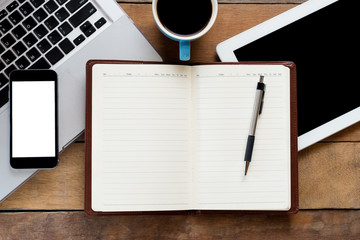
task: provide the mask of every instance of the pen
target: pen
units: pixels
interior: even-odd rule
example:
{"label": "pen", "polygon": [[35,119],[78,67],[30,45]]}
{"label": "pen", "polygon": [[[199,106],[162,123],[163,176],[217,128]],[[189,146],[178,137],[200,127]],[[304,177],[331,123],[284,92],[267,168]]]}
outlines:
{"label": "pen", "polygon": [[257,122],[258,117],[262,112],[263,102],[265,91],[264,76],[260,76],[260,80],[257,84],[255,100],[251,122],[250,127],[246,148],[244,162],[245,160],[245,176],[247,175],[248,169],[251,161],[254,144],[255,138],[255,133]]}

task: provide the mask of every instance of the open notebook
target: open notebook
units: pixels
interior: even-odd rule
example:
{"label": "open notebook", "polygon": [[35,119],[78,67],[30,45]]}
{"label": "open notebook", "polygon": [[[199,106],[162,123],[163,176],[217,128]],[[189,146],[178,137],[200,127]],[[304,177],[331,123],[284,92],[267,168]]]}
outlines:
{"label": "open notebook", "polygon": [[[86,169],[86,180],[85,207],[88,214],[139,213],[158,213],[172,211],[182,211],[186,213],[214,211],[258,212],[263,211],[272,212],[295,213],[298,208],[297,184],[296,101],[295,67],[292,63],[214,64],[192,66],[157,64],[143,64],[118,61],[94,61],[87,63]],[[260,75],[265,75],[266,90],[263,111],[258,122],[255,145],[251,164],[248,174],[244,177],[244,156],[257,83]]]}

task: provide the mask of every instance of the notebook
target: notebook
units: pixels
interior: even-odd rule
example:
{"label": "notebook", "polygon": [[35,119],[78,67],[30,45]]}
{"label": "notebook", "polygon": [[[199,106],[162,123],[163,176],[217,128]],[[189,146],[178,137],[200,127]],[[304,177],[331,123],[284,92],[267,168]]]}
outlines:
{"label": "notebook", "polygon": [[[298,209],[297,160],[296,91],[295,66],[289,62],[265,63],[181,65],[92,60],[87,65],[86,126],[85,207],[86,212],[91,215],[104,214],[166,214],[170,213],[193,214],[221,212],[248,213],[296,213]],[[244,155],[257,84],[260,75],[265,76],[266,90],[262,114],[258,121],[255,144],[251,166],[246,176],[244,176]]]}
{"label": "notebook", "polygon": [[0,7],[0,156],[0,201],[2,200],[34,174],[37,170],[12,170],[9,163],[9,128],[8,77],[13,69],[54,69],[57,73],[59,81],[59,148],[61,152],[84,131],[85,125],[85,65],[86,61],[93,58],[135,60],[151,60],[162,61],[158,54],[116,2],[112,0],[0,0]]}
{"label": "notebook", "polygon": [[347,127],[360,121],[360,99],[357,94],[360,86],[357,76],[358,62],[348,60],[352,52],[358,52],[359,46],[359,37],[354,31],[358,26],[357,9],[352,1],[322,0],[309,0],[297,6],[248,30],[241,33],[217,45],[217,52],[222,62],[245,61],[263,61],[274,60],[278,61],[285,60],[293,61],[297,65],[298,113],[298,148],[301,150]]}

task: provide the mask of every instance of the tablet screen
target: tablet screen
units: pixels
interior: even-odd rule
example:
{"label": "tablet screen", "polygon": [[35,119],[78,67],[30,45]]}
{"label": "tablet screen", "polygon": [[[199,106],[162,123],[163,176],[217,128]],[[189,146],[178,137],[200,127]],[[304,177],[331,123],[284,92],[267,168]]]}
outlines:
{"label": "tablet screen", "polygon": [[298,111],[298,132],[299,136],[322,125],[360,106],[360,82],[358,70],[360,68],[358,55],[360,42],[358,31],[359,23],[357,9],[351,1],[340,0],[291,24],[234,51],[238,61],[291,61],[295,62],[297,69]]}

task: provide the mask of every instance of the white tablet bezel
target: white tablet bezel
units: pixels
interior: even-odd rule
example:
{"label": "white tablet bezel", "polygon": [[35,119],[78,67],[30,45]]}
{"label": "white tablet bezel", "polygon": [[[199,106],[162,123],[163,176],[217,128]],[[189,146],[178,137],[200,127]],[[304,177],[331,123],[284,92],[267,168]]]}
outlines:
{"label": "white tablet bezel", "polygon": [[[218,44],[216,48],[216,51],[219,57],[222,62],[236,62],[238,61],[235,55],[234,51],[281,28],[294,22],[339,0],[308,0],[308,1],[293,8],[262,23],[233,37]],[[330,121],[298,137],[298,149],[299,151],[333,134],[359,121],[360,121],[360,107],[357,108]]]}

